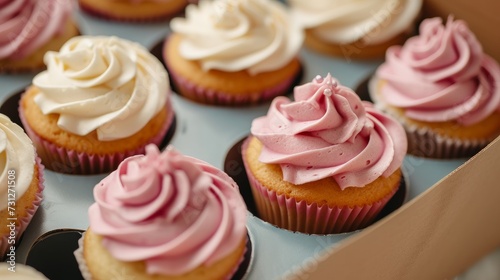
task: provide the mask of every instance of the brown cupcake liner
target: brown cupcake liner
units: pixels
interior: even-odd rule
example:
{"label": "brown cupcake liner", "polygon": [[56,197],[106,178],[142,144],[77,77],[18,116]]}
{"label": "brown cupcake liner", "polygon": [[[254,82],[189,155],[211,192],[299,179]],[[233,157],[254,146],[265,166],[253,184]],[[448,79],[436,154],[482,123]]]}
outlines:
{"label": "brown cupcake liner", "polygon": [[[112,21],[128,23],[152,23],[164,21],[167,21],[177,16],[182,14],[187,5],[193,1],[186,1],[186,5],[181,8],[167,12],[163,14],[150,17],[137,18],[133,17],[127,17],[122,15],[114,14],[97,9],[80,1],[79,2],[79,6],[81,10],[87,14],[97,18],[100,18],[105,20]],[[198,1],[194,1],[196,3]]]}
{"label": "brown cupcake liner", "polygon": [[380,80],[374,76],[370,80],[368,86],[370,97],[377,108],[395,118],[404,128],[406,132],[408,141],[408,153],[420,157],[440,159],[446,159],[467,158],[473,156],[490,143],[494,139],[462,139],[454,138],[439,134],[429,128],[418,126],[409,122],[401,115],[394,113],[380,97],[377,90]]}

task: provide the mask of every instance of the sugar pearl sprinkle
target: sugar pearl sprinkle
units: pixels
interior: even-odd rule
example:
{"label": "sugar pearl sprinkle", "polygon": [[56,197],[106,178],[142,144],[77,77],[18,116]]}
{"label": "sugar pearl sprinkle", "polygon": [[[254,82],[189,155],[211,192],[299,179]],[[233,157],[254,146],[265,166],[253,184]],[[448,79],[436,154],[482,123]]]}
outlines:
{"label": "sugar pearl sprinkle", "polygon": [[319,75],[317,75],[314,79],[314,81],[318,83],[322,83],[325,82],[326,87],[323,91],[323,94],[326,96],[332,96],[332,94],[338,92],[339,88],[338,87],[338,82],[334,80],[330,74],[329,73],[325,79]]}

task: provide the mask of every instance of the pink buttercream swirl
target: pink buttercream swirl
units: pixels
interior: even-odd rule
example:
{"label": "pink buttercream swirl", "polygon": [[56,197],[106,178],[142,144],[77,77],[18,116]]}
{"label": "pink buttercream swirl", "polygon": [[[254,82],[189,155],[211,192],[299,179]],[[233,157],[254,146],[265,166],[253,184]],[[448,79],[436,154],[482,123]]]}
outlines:
{"label": "pink buttercream swirl", "polygon": [[479,122],[500,108],[500,68],[497,62],[483,52],[481,45],[464,21],[449,17],[445,26],[440,18],[425,19],[420,26],[420,34],[407,40],[403,46],[394,46],[388,49],[385,63],[381,65],[376,74],[381,79],[387,81],[380,92],[387,103],[395,107],[404,108],[407,116],[414,119],[429,122],[456,121],[463,125],[469,125]]}
{"label": "pink buttercream swirl", "polygon": [[401,166],[407,147],[406,135],[401,125],[391,118],[375,110],[371,103],[364,102],[350,89],[340,85],[329,75],[325,78],[318,76],[310,83],[296,87],[294,91],[294,103],[286,97],[278,97],[274,99],[266,116],[254,119],[250,132],[264,144],[259,160],[265,163],[281,165],[284,180],[295,184],[302,184],[332,176],[343,190],[348,187],[362,187],[381,176],[389,176]]}
{"label": "pink buttercream swirl", "polygon": [[145,261],[148,274],[180,275],[203,265],[210,265],[231,253],[242,241],[246,233],[246,207],[234,181],[223,172],[199,160],[182,155],[169,147],[165,152],[160,153],[155,145],[149,145],[146,149],[146,155],[131,157],[123,161],[118,168],[95,187],[94,194],[96,202],[89,209],[90,228],[96,233],[104,237],[103,244],[114,257],[122,261]]}
{"label": "pink buttercream swirl", "polygon": [[62,33],[66,22],[71,15],[72,11],[72,2],[68,0],[0,0],[0,59],[21,59],[29,55],[49,41],[54,35]]}

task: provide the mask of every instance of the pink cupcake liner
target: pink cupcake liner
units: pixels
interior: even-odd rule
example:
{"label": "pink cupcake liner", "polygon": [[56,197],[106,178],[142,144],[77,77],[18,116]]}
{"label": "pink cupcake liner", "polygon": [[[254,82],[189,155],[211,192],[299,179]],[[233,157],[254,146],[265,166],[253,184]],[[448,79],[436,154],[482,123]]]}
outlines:
{"label": "pink cupcake liner", "polygon": [[260,218],[281,228],[294,231],[310,234],[327,234],[348,232],[363,228],[371,224],[383,208],[396,192],[396,188],[388,195],[381,200],[375,203],[352,208],[347,206],[343,207],[330,207],[326,205],[319,206],[317,203],[308,204],[304,201],[297,201],[296,199],[287,197],[283,194],[279,194],[262,186],[251,174],[248,175],[249,181]]}
{"label": "pink cupcake liner", "polygon": [[[247,165],[246,160],[245,153],[242,152],[243,160],[248,179],[255,202],[258,214],[261,219],[284,229],[310,234],[331,234],[348,232],[363,228],[373,223],[377,216],[392,197],[397,192],[398,188],[394,188],[394,190],[379,201],[372,204],[367,204],[363,206],[357,206],[353,208],[347,206],[343,207],[330,207],[327,205],[319,205],[316,203],[308,204],[304,200],[300,201],[269,189],[262,185],[253,175]],[[243,144],[242,151],[246,150],[248,143],[248,138]]]}
{"label": "pink cupcake liner", "polygon": [[[84,255],[84,239],[85,233],[83,233],[81,238],[78,241],[78,248],[74,251],[74,255],[81,273],[84,280],[92,280],[92,275],[87,266]],[[243,262],[248,249],[246,246],[241,257],[237,264],[234,268],[224,279],[226,280],[230,280],[235,274],[238,271],[239,267]],[[249,242],[249,240],[246,241]]]}
{"label": "pink cupcake liner", "polygon": [[[159,146],[166,135],[173,122],[174,112],[170,101],[167,101],[168,111],[167,119],[164,123],[159,133],[151,139],[145,144],[138,148],[121,153],[101,155],[89,154],[84,153],[62,147],[48,141],[42,138],[30,127],[25,118],[23,110],[21,106],[19,108],[20,118],[26,132],[33,142],[39,155],[48,169],[61,173],[76,174],[91,174],[106,173],[115,170],[120,163],[126,158],[138,154],[144,154],[146,145],[152,143]],[[95,143],[87,143],[92,146]]]}
{"label": "pink cupcake liner", "polygon": [[[31,208],[27,209],[27,215],[23,217],[17,219],[18,224],[15,228],[14,232],[16,237],[15,241],[15,246],[18,247],[20,238],[28,226],[39,207],[43,199],[44,181],[44,166],[41,162],[41,159],[36,155],[36,165],[38,169],[38,177],[39,183],[37,192]],[[8,239],[10,235],[10,231],[7,235],[0,237],[0,258],[4,258],[9,250],[9,249],[12,244],[8,244]]]}
{"label": "pink cupcake liner", "polygon": [[81,10],[90,15],[96,17],[101,18],[107,20],[120,22],[139,23],[151,23],[170,20],[172,18],[182,14],[185,8],[191,1],[186,1],[186,5],[178,10],[174,10],[164,14],[148,18],[129,18],[124,16],[118,15],[112,15],[97,9],[91,6],[83,4],[79,1],[79,6]]}
{"label": "pink cupcake liner", "polygon": [[420,157],[442,159],[466,158],[474,155],[489,144],[494,139],[461,139],[453,138],[436,133],[428,128],[422,127],[409,123],[405,118],[400,115],[396,114],[389,109],[387,105],[377,94],[377,86],[379,82],[379,78],[372,77],[369,82],[369,91],[370,97],[377,108],[382,111],[390,115],[403,125],[407,135],[408,143],[408,153]]}
{"label": "pink cupcake liner", "polygon": [[168,60],[163,54],[163,59],[173,83],[177,88],[177,93],[189,99],[208,104],[228,106],[242,106],[262,103],[266,101],[271,100],[275,97],[282,95],[286,95],[288,90],[292,87],[300,75],[302,70],[298,71],[298,73],[290,77],[281,83],[273,87],[264,90],[258,93],[246,95],[233,95],[227,92],[210,89],[201,87],[176,73],[168,64]]}

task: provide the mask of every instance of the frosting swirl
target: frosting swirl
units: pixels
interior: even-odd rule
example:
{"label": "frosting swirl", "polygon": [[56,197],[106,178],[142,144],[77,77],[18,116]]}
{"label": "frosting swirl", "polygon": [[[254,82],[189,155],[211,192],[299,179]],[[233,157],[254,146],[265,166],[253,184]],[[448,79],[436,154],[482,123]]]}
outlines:
{"label": "frosting swirl", "polygon": [[412,25],[421,9],[422,4],[422,0],[370,0],[362,1],[340,0],[289,0],[291,4],[293,17],[303,28],[308,29],[315,35],[325,41],[336,44],[349,44],[361,40],[366,44],[375,44],[384,42],[408,30]]}
{"label": "frosting swirl", "polygon": [[30,139],[25,133],[21,127],[11,121],[7,116],[0,114],[0,211],[1,211],[7,208],[8,196],[8,188],[9,170],[15,170],[15,180],[16,200],[22,197],[29,187],[33,177],[35,161],[35,151]]}
{"label": "frosting swirl", "polygon": [[406,133],[401,125],[391,118],[376,111],[370,103],[362,102],[356,94],[348,88],[340,85],[329,75],[324,79],[318,75],[313,82],[296,87],[294,91],[294,103],[286,97],[278,97],[274,99],[266,116],[255,119],[252,124],[251,133],[263,143],[263,148],[259,158],[261,162],[281,165],[284,180],[296,184],[302,184],[332,176],[343,190],[348,187],[362,187],[381,176],[389,176],[401,166],[407,147]]}
{"label": "frosting swirl", "polygon": [[468,28],[465,22],[450,17],[444,26],[440,18],[425,19],[420,26],[420,35],[411,38],[402,46],[391,47],[386,54],[386,62],[377,69],[377,77],[386,81],[380,92],[388,104],[405,109],[405,114],[412,119],[431,122],[456,121],[463,125],[469,125],[479,122],[500,108],[500,67],[492,58],[483,53],[482,47],[474,35]]}
{"label": "frosting swirl", "polygon": [[21,264],[16,262],[15,268],[15,272],[9,271],[10,265],[4,262],[0,264],[0,279],[19,280],[49,280],[42,273],[38,271],[34,268],[30,266]]}
{"label": "frosting swirl", "polygon": [[103,244],[115,258],[124,261],[145,261],[148,273],[175,275],[182,274],[204,264],[209,265],[226,256],[240,244],[246,233],[246,208],[234,181],[223,172],[199,160],[184,156],[169,148],[161,154],[155,145],[149,145],[146,149],[146,155],[131,157],[122,162],[117,170],[101,181],[94,189],[95,203],[89,208],[90,226],[92,231],[104,237]]}
{"label": "frosting swirl", "polygon": [[290,19],[284,6],[277,1],[259,0],[223,0],[215,1],[201,0],[198,5],[189,5],[186,9],[186,18],[174,18],[170,24],[173,31],[182,34],[183,38],[180,47],[180,55],[187,60],[198,60],[204,70],[216,69],[229,72],[234,72],[246,69],[251,75],[276,70],[286,65],[296,56],[303,42],[303,34],[299,27]]}
{"label": "frosting swirl", "polygon": [[21,59],[29,55],[46,43],[54,36],[62,33],[65,25],[72,12],[72,1],[50,0],[41,1],[37,0],[0,0],[0,59]]}
{"label": "frosting swirl", "polygon": [[47,52],[44,59],[47,66],[47,70],[39,74],[33,79],[33,84],[42,92],[35,97],[35,101],[44,114],[59,113],[58,125],[61,129],[82,136],[96,130],[98,139],[102,141],[109,141],[129,137],[145,126],[165,105],[168,99],[170,90],[168,80],[168,74],[160,62],[144,47],[136,43],[115,37],[97,36],[79,36],[71,39],[63,45],[59,52]]}

